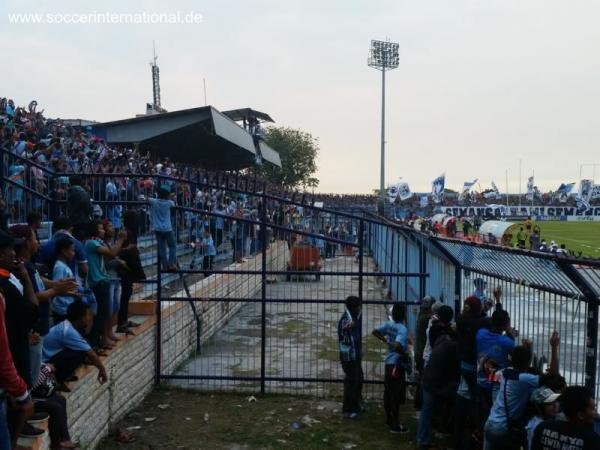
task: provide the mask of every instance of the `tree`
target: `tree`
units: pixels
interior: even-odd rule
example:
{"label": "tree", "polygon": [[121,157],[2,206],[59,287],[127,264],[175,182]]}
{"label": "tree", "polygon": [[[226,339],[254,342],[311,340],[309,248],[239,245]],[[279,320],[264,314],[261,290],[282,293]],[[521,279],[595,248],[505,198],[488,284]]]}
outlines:
{"label": "tree", "polygon": [[300,130],[287,127],[269,127],[266,131],[265,142],[279,153],[282,166],[281,168],[268,164],[262,164],[260,172],[268,181],[283,186],[294,188],[316,187],[320,181],[314,176],[317,169],[316,160],[319,149],[318,140],[309,133]]}

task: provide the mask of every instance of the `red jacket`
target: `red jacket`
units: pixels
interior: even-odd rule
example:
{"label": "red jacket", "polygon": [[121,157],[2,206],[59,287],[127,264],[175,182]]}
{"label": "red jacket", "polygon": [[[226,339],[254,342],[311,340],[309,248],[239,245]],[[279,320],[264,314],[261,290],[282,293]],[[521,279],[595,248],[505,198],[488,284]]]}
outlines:
{"label": "red jacket", "polygon": [[5,317],[5,301],[3,295],[0,293],[0,389],[16,398],[22,397],[27,394],[27,386],[24,380],[18,374],[14,364],[9,346],[6,330]]}

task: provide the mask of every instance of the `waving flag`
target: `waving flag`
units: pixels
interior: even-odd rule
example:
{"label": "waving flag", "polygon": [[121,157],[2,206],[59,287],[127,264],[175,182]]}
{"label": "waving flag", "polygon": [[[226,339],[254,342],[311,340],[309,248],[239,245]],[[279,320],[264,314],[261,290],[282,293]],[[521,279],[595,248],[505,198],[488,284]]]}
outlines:
{"label": "waving flag", "polygon": [[443,197],[445,186],[445,174],[443,174],[437,178],[433,180],[432,185],[432,198],[435,203],[440,203]]}
{"label": "waving flag", "polygon": [[592,189],[591,196],[590,194],[590,199],[593,199],[600,198],[600,184],[595,184]]}
{"label": "waving flag", "polygon": [[401,201],[406,200],[412,197],[412,195],[413,195],[407,182],[402,182],[398,184],[398,195]]}
{"label": "waving flag", "polygon": [[577,194],[576,199],[577,208],[579,212],[584,212],[590,208],[590,201],[593,191],[594,186],[593,181],[588,179],[580,180],[579,190]]}
{"label": "waving flag", "polygon": [[392,185],[388,187],[387,195],[390,203],[394,203],[396,199],[398,196],[398,185]]}
{"label": "waving flag", "polygon": [[465,196],[469,193],[478,180],[478,179],[473,180],[475,181],[470,182],[466,181],[463,183],[463,187],[461,192],[459,195],[459,201],[463,200]]}
{"label": "waving flag", "polygon": [[411,198],[413,194],[410,190],[409,183],[402,181],[394,185],[390,185],[387,192],[390,203],[394,203],[398,197],[402,201]]}
{"label": "waving flag", "polygon": [[560,202],[565,203],[567,200],[575,184],[576,183],[561,183],[561,184],[557,190],[556,194]]}
{"label": "waving flag", "polygon": [[428,196],[426,195],[424,195],[420,197],[420,207],[422,207],[423,208],[428,206]]}
{"label": "waving flag", "polygon": [[527,188],[526,199],[531,201],[534,197],[535,191],[534,180],[534,176],[529,176],[527,184]]}

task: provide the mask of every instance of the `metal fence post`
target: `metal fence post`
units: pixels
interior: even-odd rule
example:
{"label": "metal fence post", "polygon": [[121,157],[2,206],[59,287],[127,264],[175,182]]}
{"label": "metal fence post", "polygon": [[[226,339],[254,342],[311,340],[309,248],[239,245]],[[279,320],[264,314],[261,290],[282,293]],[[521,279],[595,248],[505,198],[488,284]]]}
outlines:
{"label": "metal fence post", "polygon": [[557,259],[556,263],[584,295],[587,306],[586,339],[585,346],[586,350],[585,357],[585,386],[595,394],[598,360],[598,337],[599,315],[599,304],[600,300],[594,289],[590,286],[586,280],[572,264]]}
{"label": "metal fence post", "polygon": [[[389,250],[389,269],[385,271],[392,273],[394,269],[394,260],[395,262],[394,247],[395,235],[393,231],[386,227],[386,234],[390,235],[391,247]],[[387,279],[387,286],[390,293],[392,293],[393,286],[392,285],[394,281],[394,277],[388,276]]]}
{"label": "metal fence post", "polygon": [[267,280],[266,276],[267,270],[266,260],[267,256],[267,244],[266,239],[267,235],[266,230],[267,223],[266,216],[266,198],[263,192],[260,208],[260,229],[259,233],[261,241],[261,250],[262,254],[261,269],[261,371],[260,390],[263,395],[265,393],[266,359],[266,296]]}
{"label": "metal fence post", "polygon": [[358,265],[359,275],[358,273],[359,279],[358,296],[361,301],[363,300],[363,275],[364,269],[363,265],[364,247],[364,223],[362,219],[359,221],[358,240],[359,244],[358,255]]}
{"label": "metal fence post", "polygon": [[419,277],[419,296],[420,296],[419,300],[422,300],[424,298],[426,290],[426,279],[424,275],[427,271],[427,256],[424,242],[421,240],[419,248],[419,254],[420,262],[419,267],[421,275]]}
{"label": "metal fence post", "polygon": [[454,295],[455,299],[454,303],[455,317],[460,313],[461,309],[462,284],[462,272],[460,266],[455,264],[455,272]]}
{"label": "metal fence post", "polygon": [[599,313],[599,303],[597,298],[590,298],[588,301],[588,307],[586,337],[585,386],[593,392],[595,393],[597,376],[598,354],[598,335]]}
{"label": "metal fence post", "polygon": [[155,385],[160,385],[162,350],[162,310],[161,306],[162,288],[162,270],[160,256],[157,250],[157,276],[156,299],[155,307],[156,321],[156,327],[155,331],[156,335],[156,348],[155,355],[156,359],[155,364]]}

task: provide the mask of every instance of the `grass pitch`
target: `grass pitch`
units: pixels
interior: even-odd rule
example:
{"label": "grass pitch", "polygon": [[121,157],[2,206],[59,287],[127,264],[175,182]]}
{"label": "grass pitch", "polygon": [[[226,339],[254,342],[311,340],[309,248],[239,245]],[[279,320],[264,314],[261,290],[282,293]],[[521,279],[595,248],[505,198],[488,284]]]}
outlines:
{"label": "grass pitch", "polygon": [[596,258],[600,258],[600,222],[562,222],[558,221],[554,222],[550,221],[546,222],[540,221],[535,223],[541,228],[541,239],[545,239],[549,245],[553,239],[559,246],[564,243],[567,249],[574,252],[577,255],[580,251],[583,256]]}

